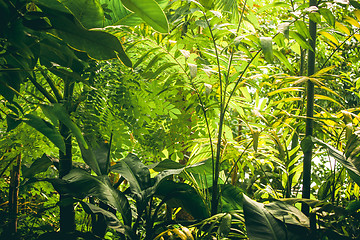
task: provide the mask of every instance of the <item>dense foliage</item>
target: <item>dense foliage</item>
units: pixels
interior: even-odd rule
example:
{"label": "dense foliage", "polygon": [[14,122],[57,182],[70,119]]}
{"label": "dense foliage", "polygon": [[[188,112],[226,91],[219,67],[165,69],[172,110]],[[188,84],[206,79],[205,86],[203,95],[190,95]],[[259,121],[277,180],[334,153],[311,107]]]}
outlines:
{"label": "dense foliage", "polygon": [[0,239],[360,239],[360,162],[359,151],[360,137],[359,80],[360,2],[353,0],[289,0],[283,1],[215,0],[0,0]]}

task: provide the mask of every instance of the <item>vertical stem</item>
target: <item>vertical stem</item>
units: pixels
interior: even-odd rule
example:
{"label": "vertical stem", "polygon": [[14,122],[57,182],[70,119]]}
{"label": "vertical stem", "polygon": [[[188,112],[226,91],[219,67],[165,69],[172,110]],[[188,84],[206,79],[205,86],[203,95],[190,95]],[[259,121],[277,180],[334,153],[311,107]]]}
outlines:
{"label": "vertical stem", "polygon": [[[59,177],[60,179],[69,173],[72,168],[72,139],[70,130],[64,124],[60,122],[59,130],[61,135],[64,140],[65,144],[65,153],[59,150]],[[74,207],[72,203],[67,205],[60,205],[60,228],[61,232],[74,232],[76,228],[75,221],[75,216]],[[68,81],[64,81],[64,102],[68,113],[70,113],[70,104],[71,106],[70,97],[71,91],[69,91],[70,85]],[[64,201],[71,200],[71,196],[64,194],[60,194],[60,201]]]}
{"label": "vertical stem", "polygon": [[[72,168],[72,139],[70,134],[70,130],[63,124],[61,122],[60,127],[60,133],[65,141],[65,145],[66,149],[65,153],[59,151],[59,178],[62,178],[69,173]],[[60,226],[61,232],[71,232],[75,231],[76,226],[75,225],[75,216],[74,207],[72,203],[67,205],[60,205]],[[60,194],[60,201],[66,201],[71,199],[71,196],[64,194]]]}
{"label": "vertical stem", "polygon": [[[291,197],[292,188],[292,184],[294,173],[290,173],[288,177],[286,189],[285,194],[286,199]],[[298,135],[295,128],[295,132],[292,138],[291,146],[291,150],[295,149],[298,145]],[[288,165],[296,156],[296,154],[293,154],[288,161]],[[288,172],[292,172],[291,171],[294,167],[294,165],[293,165],[288,168]]]}
{"label": "vertical stem", "polygon": [[[313,122],[314,100],[314,83],[308,79],[307,86],[307,105],[306,124],[306,128],[305,137],[313,136]],[[304,153],[303,172],[303,188],[302,197],[310,199],[311,172],[312,148],[313,147],[309,147]],[[309,23],[309,31],[311,39],[309,39],[310,45],[314,51],[308,50],[308,76],[314,75],[315,71],[315,58],[316,36],[316,23],[310,20]],[[307,215],[309,214],[309,206],[303,203],[302,208],[302,212]],[[310,0],[309,2],[310,7],[313,6],[317,6],[317,0]]]}
{"label": "vertical stem", "polygon": [[14,236],[17,232],[17,227],[18,217],[17,219],[18,211],[18,198],[19,190],[20,178],[21,158],[21,154],[19,154],[16,158],[16,164],[13,168],[11,172],[11,176],[9,190],[9,220],[10,218],[9,225],[9,229],[10,235]]}

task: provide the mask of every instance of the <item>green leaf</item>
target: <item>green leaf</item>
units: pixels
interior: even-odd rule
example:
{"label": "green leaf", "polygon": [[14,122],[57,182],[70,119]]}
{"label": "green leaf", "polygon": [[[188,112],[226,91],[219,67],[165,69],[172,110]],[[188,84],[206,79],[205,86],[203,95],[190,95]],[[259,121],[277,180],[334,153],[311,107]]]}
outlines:
{"label": "green leaf", "polygon": [[76,138],[79,143],[83,145],[86,150],[88,147],[87,143],[84,138],[82,134],[80,129],[77,126],[70,118],[65,108],[62,104],[55,104],[53,105],[42,105],[41,107],[44,112],[46,112],[46,115],[49,115],[53,117],[51,118],[56,118],[71,130],[72,133]]}
{"label": "green leaf", "polygon": [[203,219],[209,217],[209,214],[205,205],[201,198],[198,194],[194,188],[187,184],[183,183],[177,183],[169,180],[165,180],[160,183],[155,193],[157,195],[161,197],[166,200],[167,204],[172,207],[181,207],[196,219]]}
{"label": "green leaf", "polygon": [[154,165],[149,165],[148,168],[150,168],[154,170],[155,171],[160,172],[164,170],[173,169],[179,169],[184,168],[184,165],[181,164],[177,162],[173,161],[169,159],[166,159],[158,163],[152,164]]}
{"label": "green leaf", "polygon": [[151,186],[150,173],[149,169],[145,166],[137,156],[131,153],[123,159],[115,164],[116,165],[111,166],[111,171],[119,173],[129,182],[131,191],[138,199],[142,199],[143,197],[142,191],[147,188]]}
{"label": "green leaf", "polygon": [[126,17],[127,16],[132,14],[131,12],[126,9],[123,5],[121,1],[120,1],[99,0],[98,0],[101,5],[102,5],[104,12],[105,17],[104,26],[102,27],[113,25],[118,25],[120,20]]}
{"label": "green leaf", "polygon": [[116,231],[124,234],[125,233],[125,229],[123,225],[115,215],[111,212],[103,209],[96,205],[89,203],[81,201],[80,202],[81,204],[86,213],[91,214],[100,214],[104,216],[106,222],[108,227],[113,229],[116,230]]}
{"label": "green leaf", "polygon": [[94,146],[87,149],[81,144],[79,144],[79,146],[81,150],[81,154],[85,163],[99,176],[102,175],[107,175],[109,172],[109,168],[110,164],[109,159],[109,155],[110,145],[107,143],[103,141],[98,141]]}
{"label": "green leaf", "polygon": [[302,37],[306,38],[310,38],[310,34],[307,26],[305,22],[300,20],[299,20],[295,22],[295,26],[297,31]]}
{"label": "green leaf", "polygon": [[327,22],[331,27],[335,27],[335,24],[336,20],[334,16],[330,10],[325,8],[320,8],[319,10],[320,14],[324,17]]}
{"label": "green leaf", "polygon": [[273,2],[275,3],[267,4],[266,4],[262,7],[257,10],[257,13],[260,13],[269,9],[279,7],[283,7],[288,8],[292,7],[287,3],[283,2]]}
{"label": "green leaf", "polygon": [[350,0],[350,4],[354,7],[358,9],[360,9],[360,3],[358,1],[354,0]]}
{"label": "green leaf", "polygon": [[267,61],[271,63],[273,62],[273,53],[272,42],[272,38],[270,37],[260,37],[260,41],[262,49],[263,50],[264,56],[266,60]]}
{"label": "green leaf", "polygon": [[360,159],[358,155],[359,147],[358,147],[360,142],[359,139],[359,132],[355,132],[351,137],[346,146],[345,151],[345,155],[341,152],[335,148],[324,142],[316,138],[312,137],[311,141],[320,145],[327,148],[328,150],[329,155],[336,159],[340,164],[342,164],[347,171],[349,175],[352,179],[354,181],[360,186]]}
{"label": "green leaf", "polygon": [[101,28],[104,26],[104,22],[105,18],[104,15],[104,11],[99,2],[100,1],[94,0],[57,0],[59,1],[70,11],[85,28]]}
{"label": "green leaf", "polygon": [[277,50],[274,50],[273,52],[276,57],[282,62],[280,63],[283,63],[286,67],[287,68],[293,73],[294,72],[293,67],[293,66],[288,60],[283,53]]}
{"label": "green leaf", "polygon": [[121,214],[125,225],[130,225],[132,217],[131,213],[131,209],[128,201],[126,197],[122,192],[118,190],[113,188],[108,177],[109,176],[93,176],[83,170],[79,169],[72,169],[63,179],[66,183],[67,192],[64,192],[72,195],[76,197],[83,198],[90,196],[96,197],[102,201],[118,210]]}
{"label": "green leaf", "polygon": [[221,219],[221,221],[218,230],[218,234],[221,236],[219,237],[224,237],[226,238],[230,232],[231,226],[232,217],[231,214],[225,214]]}
{"label": "green leaf", "polygon": [[51,8],[42,0],[39,6],[49,19],[54,29],[57,29],[52,34],[56,35],[76,50],[81,51],[85,51],[91,57],[98,60],[105,60],[120,57],[120,59],[126,66],[131,67],[132,65],[131,61],[125,53],[121,44],[116,37],[103,31],[95,30],[86,30],[81,24],[73,15],[62,12],[55,8],[55,10]]}
{"label": "green leaf", "polygon": [[162,33],[168,33],[169,30],[168,21],[165,15],[165,14],[158,4],[158,3],[153,0],[121,0],[125,7],[134,12],[138,15],[147,23],[157,31],[161,32]]}
{"label": "green leaf", "polygon": [[243,205],[245,220],[246,229],[248,234],[249,239],[254,240],[286,240],[286,235],[285,231],[283,224],[275,219],[265,208],[264,204],[256,202],[252,200],[244,194],[243,197]]}
{"label": "green leaf", "polygon": [[65,152],[65,144],[63,139],[61,135],[57,130],[52,124],[33,114],[27,114],[23,120],[23,122],[27,123],[30,126],[34,128],[45,136],[52,142],[53,142],[55,146],[59,148],[62,152]]}
{"label": "green leaf", "polygon": [[19,117],[13,114],[9,114],[6,116],[7,128],[6,132],[9,132],[17,127],[22,121]]}
{"label": "green leaf", "polygon": [[32,163],[30,167],[22,166],[22,171],[23,177],[28,178],[32,177],[39,173],[47,171],[47,170],[53,163],[53,162],[46,154],[42,154],[44,155],[40,158],[35,159],[33,163]]}
{"label": "green leaf", "polygon": [[295,225],[307,228],[311,227],[310,226],[309,220],[307,216],[303,214],[300,210],[293,206],[280,201],[275,201],[273,202],[265,205],[265,209],[274,217],[280,221],[287,224]]}
{"label": "green leaf", "polygon": [[220,185],[221,187],[223,212],[230,212],[230,211],[242,209],[243,203],[243,192],[241,189],[230,184],[223,184],[225,185]]}
{"label": "green leaf", "polygon": [[290,24],[289,22],[285,22],[278,25],[278,32],[282,33],[284,36],[284,37],[288,39],[289,37],[289,28]]}
{"label": "green leaf", "polygon": [[292,38],[294,38],[297,43],[303,48],[305,49],[312,50],[312,49],[309,43],[305,40],[303,36],[296,32],[292,31],[290,31],[289,34]]}

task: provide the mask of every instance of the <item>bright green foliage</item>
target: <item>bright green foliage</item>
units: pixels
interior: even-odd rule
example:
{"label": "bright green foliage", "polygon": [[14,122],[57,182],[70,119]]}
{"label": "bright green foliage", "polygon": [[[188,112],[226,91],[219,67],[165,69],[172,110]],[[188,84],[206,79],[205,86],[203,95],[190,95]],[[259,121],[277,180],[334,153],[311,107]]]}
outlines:
{"label": "bright green foliage", "polygon": [[[21,177],[25,184],[20,190],[19,234],[35,240],[43,232],[59,230],[59,208],[76,205],[75,222],[78,230],[110,239],[299,239],[359,239],[359,170],[357,157],[359,119],[359,29],[360,12],[357,1],[320,1],[317,8],[308,8],[308,1],[245,1],[225,0],[203,1],[130,0],[116,1],[110,0],[72,1],[68,0],[0,1],[0,21],[6,23],[0,26],[0,174],[0,206],[2,213],[6,213],[10,171],[17,156],[21,153],[23,160]],[[299,199],[302,190],[303,152],[313,146],[310,200]],[[306,92],[308,83],[314,84],[314,138],[305,138]],[[310,44],[309,19],[317,23],[317,36],[314,74],[307,73],[307,51],[314,49]],[[9,222],[7,214],[1,214],[0,233],[4,238]],[[310,217],[302,215],[298,208],[301,203],[311,208]],[[59,192],[63,200],[57,204]],[[34,227],[25,227],[34,221]],[[46,181],[53,183],[55,191]],[[36,179],[41,181],[30,185]]]}

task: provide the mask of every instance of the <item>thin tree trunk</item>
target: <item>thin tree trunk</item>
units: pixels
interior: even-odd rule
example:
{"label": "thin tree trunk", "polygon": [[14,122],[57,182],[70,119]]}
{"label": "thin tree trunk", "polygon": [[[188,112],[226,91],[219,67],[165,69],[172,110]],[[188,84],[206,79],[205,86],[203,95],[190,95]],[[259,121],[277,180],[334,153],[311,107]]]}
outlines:
{"label": "thin tree trunk", "polygon": [[[304,153],[303,172],[303,187],[302,198],[310,198],[311,173],[312,149],[312,147],[307,148]],[[313,122],[314,100],[314,83],[308,80],[307,85],[307,107],[306,124],[306,128],[305,137],[313,136]],[[310,20],[309,23],[309,30],[311,39],[309,39],[310,45],[313,49],[313,51],[309,50],[308,53],[308,76],[314,75],[315,71],[315,59],[316,37],[316,23]],[[304,204],[302,206],[302,212],[307,215],[309,214],[309,209],[308,205]],[[317,6],[317,0],[310,0],[309,2],[310,7],[313,6]]]}
{"label": "thin tree trunk", "polygon": [[[60,126],[60,132],[65,142],[66,149],[65,153],[59,151],[59,178],[63,178],[67,174],[69,173],[72,168],[72,140],[69,129],[61,123]],[[60,205],[60,229],[62,233],[70,232],[74,232],[76,228],[75,221],[75,215],[74,208],[73,204],[66,204],[64,205]],[[67,202],[68,200],[71,201],[71,196],[64,194],[60,194],[60,201]]]}
{"label": "thin tree trunk", "polygon": [[16,158],[16,165],[14,165],[12,170],[11,172],[11,176],[9,190],[9,231],[10,235],[14,236],[17,232],[17,228],[18,218],[17,219],[18,211],[18,199],[19,189],[20,179],[21,159],[21,154],[19,154]]}

